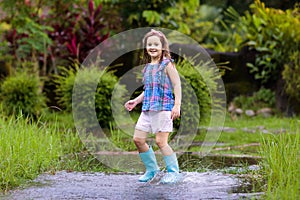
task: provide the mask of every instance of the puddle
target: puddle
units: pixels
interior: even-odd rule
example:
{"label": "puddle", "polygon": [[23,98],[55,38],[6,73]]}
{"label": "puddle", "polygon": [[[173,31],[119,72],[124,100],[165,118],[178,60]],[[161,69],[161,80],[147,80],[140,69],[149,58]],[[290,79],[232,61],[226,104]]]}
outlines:
{"label": "puddle", "polygon": [[259,193],[252,194],[238,193],[237,190],[242,184],[240,180],[234,175],[230,175],[214,171],[202,173],[192,172],[184,172],[182,181],[180,183],[169,185],[142,183],[137,181],[140,175],[128,174],[116,174],[94,173],[69,172],[62,171],[53,175],[47,174],[43,174],[33,181],[31,185],[25,188],[12,191],[11,193],[0,198],[6,200],[46,200],[54,199],[58,200],[62,199],[66,200],[81,199],[89,200],[90,199],[109,199],[116,200],[151,199],[155,200],[159,199],[164,200],[170,199],[174,200],[195,199],[238,199],[251,197],[252,198],[259,197]]}

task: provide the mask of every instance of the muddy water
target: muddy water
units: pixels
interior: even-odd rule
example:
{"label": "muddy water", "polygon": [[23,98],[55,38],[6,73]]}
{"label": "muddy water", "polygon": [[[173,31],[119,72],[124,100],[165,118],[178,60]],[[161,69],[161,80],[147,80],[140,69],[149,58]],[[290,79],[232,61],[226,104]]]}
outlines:
{"label": "muddy water", "polygon": [[138,182],[137,180],[140,175],[124,174],[84,173],[74,172],[70,173],[63,171],[55,174],[56,175],[45,174],[41,175],[25,188],[16,190],[5,196],[0,197],[0,199],[11,200],[55,200],[69,200],[77,199],[90,200],[94,199],[107,200],[131,200],[136,199],[140,200],[144,199],[151,200],[158,199],[165,200],[170,199],[174,200],[195,199],[229,199],[256,198],[258,194],[236,193],[237,189],[242,185],[239,179],[233,175],[228,175],[220,173],[214,172],[199,173],[193,172],[187,173],[183,173],[183,177],[181,182],[173,185],[169,185],[142,183]]}

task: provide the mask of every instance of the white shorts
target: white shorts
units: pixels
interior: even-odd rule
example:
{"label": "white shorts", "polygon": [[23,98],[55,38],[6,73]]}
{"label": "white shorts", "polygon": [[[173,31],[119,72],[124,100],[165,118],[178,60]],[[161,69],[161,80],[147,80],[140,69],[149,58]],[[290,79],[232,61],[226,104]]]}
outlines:
{"label": "white shorts", "polygon": [[171,118],[171,111],[145,111],[147,112],[142,112],[140,116],[136,125],[135,129],[143,131],[149,133],[168,132],[172,132],[173,130],[173,122]]}

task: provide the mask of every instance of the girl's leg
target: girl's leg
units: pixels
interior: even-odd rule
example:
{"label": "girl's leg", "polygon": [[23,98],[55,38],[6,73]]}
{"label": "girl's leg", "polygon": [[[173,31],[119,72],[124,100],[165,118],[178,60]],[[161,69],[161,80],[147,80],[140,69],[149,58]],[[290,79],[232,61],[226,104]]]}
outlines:
{"label": "girl's leg", "polygon": [[139,181],[142,182],[146,182],[152,179],[155,175],[155,174],[159,172],[159,168],[157,164],[156,158],[153,150],[152,147],[147,145],[146,141],[148,133],[143,131],[137,130],[135,130],[134,137],[134,142],[139,152],[139,155],[146,168],[146,171],[144,175],[139,178]]}
{"label": "girl's leg", "polygon": [[159,132],[157,133],[156,134],[156,143],[163,155],[164,156],[168,156],[173,154],[174,153],[172,149],[168,144],[168,140],[169,134],[168,132]]}
{"label": "girl's leg", "polygon": [[134,133],[134,135],[133,139],[139,153],[141,153],[145,152],[149,150],[149,147],[147,143],[146,142],[147,137],[148,133],[143,131],[139,130],[136,129]]}
{"label": "girl's leg", "polygon": [[176,155],[172,149],[168,144],[168,139],[169,133],[165,132],[160,132],[156,134],[156,142],[160,149],[163,155],[164,160],[166,164],[167,172],[167,174],[162,178],[160,182],[166,184],[175,183],[180,180],[179,168],[178,161]]}

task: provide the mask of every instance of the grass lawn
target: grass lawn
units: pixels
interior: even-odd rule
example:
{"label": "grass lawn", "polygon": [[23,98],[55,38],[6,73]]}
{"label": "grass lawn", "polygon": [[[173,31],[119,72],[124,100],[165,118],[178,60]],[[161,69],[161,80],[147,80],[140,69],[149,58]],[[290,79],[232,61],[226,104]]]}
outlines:
{"label": "grass lawn", "polygon": [[[71,171],[101,171],[112,172],[112,170],[106,168],[95,158],[89,154],[78,136],[74,127],[73,119],[71,114],[61,113],[49,113],[36,122],[31,122],[22,118],[10,118],[0,117],[0,124],[3,132],[0,136],[0,157],[4,158],[0,163],[0,191],[4,192],[26,182],[29,179],[35,178],[38,174],[48,171],[66,170]],[[297,196],[297,191],[299,187],[299,169],[299,138],[300,122],[299,118],[286,118],[275,116],[268,118],[257,117],[251,118],[243,117],[233,121],[228,116],[223,127],[228,127],[235,131],[223,131],[217,139],[217,143],[212,149],[211,153],[223,155],[227,154],[238,155],[261,156],[262,160],[260,163],[262,170],[258,171],[265,179],[268,187],[264,189],[270,197],[275,193],[277,197],[281,197],[290,193],[293,194],[293,198]],[[136,148],[132,146],[133,142],[129,136],[118,130],[111,130],[111,141],[124,150]],[[201,144],[206,134],[204,130],[200,130],[192,142]],[[191,169],[202,166],[195,158],[198,163],[194,162],[186,163],[187,167]],[[201,146],[192,145],[188,151],[200,152]],[[209,160],[210,165],[214,162]]]}
{"label": "grass lawn", "polygon": [[[290,133],[295,131],[291,129],[291,125],[298,122],[300,118],[290,118],[274,116],[266,118],[257,116],[258,117],[241,117],[236,120],[232,120],[228,115],[225,120],[224,126],[223,130],[217,139],[217,143],[211,152],[213,153],[226,154],[242,154],[258,156],[259,152],[259,148],[263,137],[265,136],[274,134],[277,135],[288,132]],[[206,131],[200,130],[194,140],[195,143],[199,142],[204,141],[206,135]],[[201,147],[199,146],[191,146],[189,150],[192,151],[199,151]]]}

